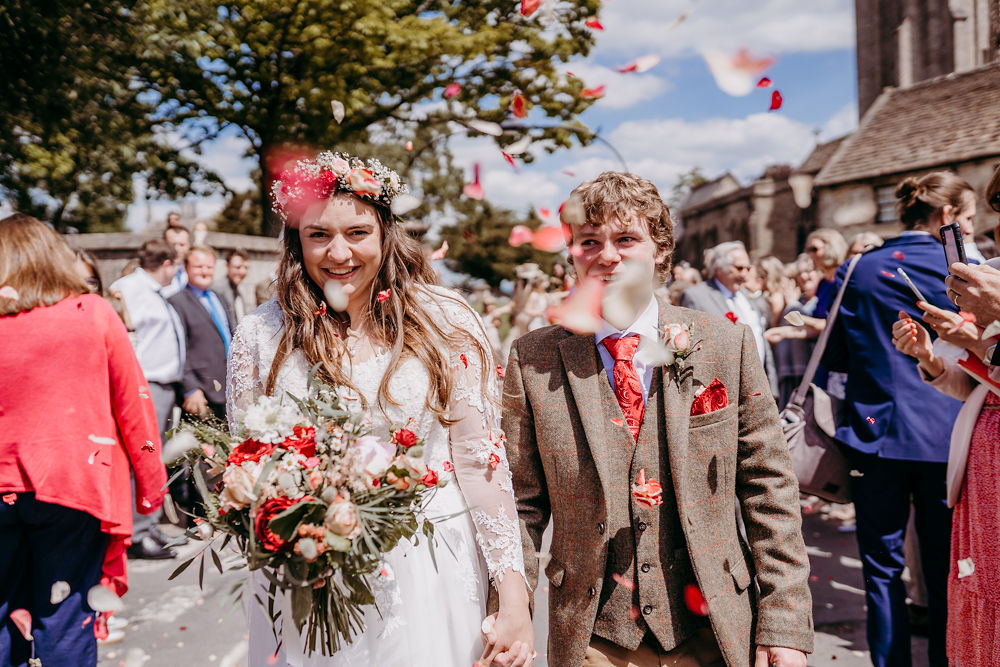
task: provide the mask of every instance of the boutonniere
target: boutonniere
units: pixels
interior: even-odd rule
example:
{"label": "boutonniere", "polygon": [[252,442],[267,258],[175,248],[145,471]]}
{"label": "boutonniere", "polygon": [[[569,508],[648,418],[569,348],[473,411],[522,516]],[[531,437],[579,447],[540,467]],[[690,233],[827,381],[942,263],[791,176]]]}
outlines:
{"label": "boutonniere", "polygon": [[693,342],[691,334],[692,324],[670,323],[662,327],[659,333],[659,342],[663,352],[662,361],[663,365],[673,368],[675,382],[679,389],[682,376],[692,368],[687,360],[690,355],[701,348],[701,341]]}

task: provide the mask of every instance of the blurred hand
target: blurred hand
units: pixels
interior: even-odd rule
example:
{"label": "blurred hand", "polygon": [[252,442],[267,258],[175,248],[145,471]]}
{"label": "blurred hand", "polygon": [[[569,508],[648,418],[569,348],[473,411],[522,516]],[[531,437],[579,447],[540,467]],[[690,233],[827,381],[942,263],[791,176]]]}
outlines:
{"label": "blurred hand", "polygon": [[978,321],[984,325],[1000,318],[1000,271],[986,265],[973,265],[954,263],[949,268],[951,275],[945,281],[949,289],[948,296],[961,310],[975,314]]}
{"label": "blurred hand", "polygon": [[754,667],[807,667],[807,658],[806,654],[799,650],[783,647],[771,647],[757,646]]}
{"label": "blurred hand", "polygon": [[200,416],[204,415],[208,410],[208,401],[203,391],[199,389],[185,398],[182,406],[185,411]]}
{"label": "blurred hand", "polygon": [[893,343],[897,350],[922,362],[929,362],[933,357],[932,344],[928,331],[922,326],[914,321],[903,311],[899,311],[899,318],[893,325],[892,329]]}
{"label": "blurred hand", "polygon": [[980,330],[973,322],[963,319],[960,314],[939,308],[926,302],[921,301],[917,304],[920,309],[924,311],[923,319],[942,339],[959,347],[969,349],[978,348],[980,341]]}

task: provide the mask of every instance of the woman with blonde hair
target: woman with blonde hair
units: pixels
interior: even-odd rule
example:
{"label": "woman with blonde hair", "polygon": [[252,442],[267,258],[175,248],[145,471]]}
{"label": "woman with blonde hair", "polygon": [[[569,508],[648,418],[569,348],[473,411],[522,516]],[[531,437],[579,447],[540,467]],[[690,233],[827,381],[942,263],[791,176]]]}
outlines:
{"label": "woman with blonde hair", "polygon": [[[96,665],[95,613],[88,605],[88,591],[101,583],[119,596],[127,590],[125,549],[132,532],[130,469],[134,469],[136,511],[149,515],[161,506],[166,475],[160,456],[159,432],[148,388],[122,322],[104,299],[91,293],[76,271],[74,254],[59,235],[34,218],[17,213],[0,221],[0,407],[0,576],[0,665],[25,665],[32,654],[31,644],[17,633],[8,617],[17,609],[27,610],[33,620],[34,654],[46,667]],[[65,593],[56,593],[58,581],[69,585]]]}
{"label": "woman with blonde hair", "polygon": [[[292,665],[341,666],[368,664],[410,664],[419,656],[432,656],[435,664],[462,665],[481,659],[487,664],[502,652],[517,665],[529,664],[534,653],[519,529],[510,473],[501,441],[498,376],[489,343],[477,314],[455,293],[437,286],[423,251],[391,213],[391,200],[404,190],[397,174],[376,161],[325,152],[280,174],[272,192],[275,207],[286,223],[275,297],[242,320],[232,342],[227,398],[230,422],[235,428],[244,409],[262,395],[305,395],[310,368],[318,367],[318,378],[369,409],[373,435],[389,440],[391,428],[404,424],[425,440],[424,462],[453,481],[433,495],[426,510],[431,517],[452,516],[436,525],[436,536],[449,547],[432,552],[426,540],[404,541],[385,556],[383,573],[371,581],[378,605],[366,607],[364,632],[332,657],[304,656],[304,643],[291,624],[280,629],[284,639],[277,657]],[[276,654],[271,622],[257,605],[251,605],[251,662]],[[490,580],[499,594],[499,612],[482,642],[481,631]]]}

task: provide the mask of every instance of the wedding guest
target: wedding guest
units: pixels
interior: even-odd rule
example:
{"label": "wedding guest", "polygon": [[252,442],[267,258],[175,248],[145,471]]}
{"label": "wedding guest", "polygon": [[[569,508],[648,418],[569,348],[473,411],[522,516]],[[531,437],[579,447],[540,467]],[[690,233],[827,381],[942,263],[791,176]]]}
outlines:
{"label": "wedding guest", "polygon": [[92,253],[81,249],[75,249],[76,265],[77,272],[86,284],[90,292],[104,296],[121,318],[130,336],[135,332],[121,293],[116,290],[109,290],[105,293],[102,280],[100,276],[97,260]]}
{"label": "wedding guest", "polygon": [[[182,262],[191,246],[191,234],[188,228],[178,223],[170,224],[168,220],[168,225],[163,233],[163,240],[170,244],[175,250],[177,261]],[[164,292],[164,296],[168,297],[177,293],[187,285],[187,274],[181,265]]]}
{"label": "wedding guest", "polygon": [[[164,295],[177,270],[175,248],[163,240],[154,239],[145,242],[139,249],[139,266],[133,273],[123,277],[113,283],[110,288],[121,293],[135,328],[133,343],[136,355],[146,377],[161,435],[168,429],[170,415],[175,404],[183,372],[185,351],[183,327],[175,311],[168,303]],[[176,550],[165,546],[171,541],[156,528],[161,515],[157,513],[147,516],[133,516],[133,544],[129,548],[129,555],[134,558],[163,559],[176,557]]]}
{"label": "wedding guest", "polygon": [[[961,404],[926,385],[911,360],[895,353],[890,331],[900,311],[917,318],[916,297],[896,274],[902,266],[924,296],[941,309],[950,309],[942,284],[948,271],[937,233],[941,226],[975,214],[975,199],[970,185],[950,172],[933,172],[919,179],[907,178],[896,188],[897,207],[905,232],[861,256],[849,283],[822,362],[826,368],[847,373],[846,398],[841,404],[841,421],[836,433],[859,476],[851,477],[856,516],[856,532],[865,582],[868,619],[867,637],[875,665],[911,664],[910,634],[902,575],[904,560],[903,541],[912,499],[928,598],[929,664],[945,665],[946,596],[951,514],[945,503],[945,475],[949,435]],[[847,267],[842,267],[837,276],[837,289]]]}
{"label": "wedding guest", "polygon": [[[1000,271],[989,265],[965,265],[956,263],[949,267],[951,273],[947,280],[949,298],[962,310],[974,314],[980,324],[987,324],[995,320],[1000,320]],[[994,211],[1000,213],[1000,169],[993,176],[987,187],[985,196],[988,206]],[[995,236],[1000,232],[1000,223],[994,230]],[[993,364],[1000,364],[999,354]]]}
{"label": "wedding guest", "polygon": [[[788,324],[782,324],[765,332],[766,337],[773,347],[779,378],[779,408],[787,405],[792,393],[800,384],[813,348],[813,341],[807,334],[808,328]],[[801,254],[791,266],[791,272],[797,294],[790,290],[785,294],[788,303],[779,320],[786,321],[790,313],[795,312],[804,318],[810,316],[814,310],[816,304],[815,291],[821,277],[811,258],[805,254]]]}
{"label": "wedding guest", "polygon": [[764,335],[771,317],[769,305],[761,298],[751,300],[744,287],[751,269],[750,259],[742,242],[735,241],[722,243],[706,251],[705,282],[697,284],[684,292],[681,301],[682,306],[720,317],[725,317],[747,325],[753,333],[757,352],[764,365],[773,396],[778,396],[777,374],[771,349]]}
{"label": "wedding guest", "polygon": [[773,256],[767,256],[756,261],[754,265],[756,272],[760,277],[762,285],[762,295],[770,307],[771,318],[768,323],[769,327],[776,326],[780,321],[787,307],[795,300],[790,298],[790,292],[794,291],[794,280],[786,275],[786,267],[781,260]]}
{"label": "wedding guest", "polygon": [[[121,321],[104,299],[90,292],[75,270],[75,254],[55,232],[32,217],[15,214],[0,222],[0,348],[0,495],[0,612],[0,665],[26,665],[32,648],[15,628],[9,613],[20,608],[31,613],[35,655],[46,666],[95,666],[97,661],[93,611],[88,605],[88,590],[102,583],[120,597],[127,589],[124,549],[131,532],[130,469],[134,470],[136,484],[135,511],[146,514],[159,510],[166,476],[160,457],[160,438],[146,383]],[[53,581],[68,584],[67,598],[54,602]]]}
{"label": "wedding guest", "polygon": [[247,275],[249,268],[249,254],[241,249],[235,249],[226,254],[226,272],[225,277],[214,284],[213,289],[222,299],[229,311],[235,315],[235,325],[252,309],[248,309],[246,302],[241,292],[240,287]]}
{"label": "wedding guest", "polygon": [[[798,487],[752,331],[748,326],[657,301],[653,290],[669,276],[674,227],[666,206],[652,182],[633,174],[606,172],[574,189],[588,216],[571,227],[571,253],[579,284],[641,269],[646,279],[634,287],[642,304],[625,330],[601,320],[597,332],[575,333],[557,325],[530,332],[514,343],[505,373],[503,419],[530,583],[537,583],[542,533],[552,519],[551,557],[545,569],[549,583],[549,664],[564,667],[628,665],[756,665],[805,666],[813,641],[807,558],[801,534]],[[672,338],[684,359],[662,367],[637,337],[657,338],[664,326],[690,324],[683,338]],[[734,508],[737,499],[742,505],[749,544],[741,543]]]}
{"label": "wedding guest", "polygon": [[845,261],[864,251],[869,246],[879,247],[883,244],[884,240],[881,236],[873,232],[859,232],[853,236],[850,242],[848,252]]}

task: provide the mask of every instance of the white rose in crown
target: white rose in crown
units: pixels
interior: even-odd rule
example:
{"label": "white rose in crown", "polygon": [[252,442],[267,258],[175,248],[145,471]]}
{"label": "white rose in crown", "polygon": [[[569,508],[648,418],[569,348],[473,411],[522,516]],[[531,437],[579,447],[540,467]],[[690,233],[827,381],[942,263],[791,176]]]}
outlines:
{"label": "white rose in crown", "polygon": [[349,162],[341,157],[336,157],[329,161],[328,165],[331,171],[339,177],[342,177],[348,174],[351,170]]}
{"label": "white rose in crown", "polygon": [[382,193],[382,185],[370,170],[362,168],[355,168],[350,171],[347,178],[349,186],[355,193],[371,195],[373,197],[379,197]]}

